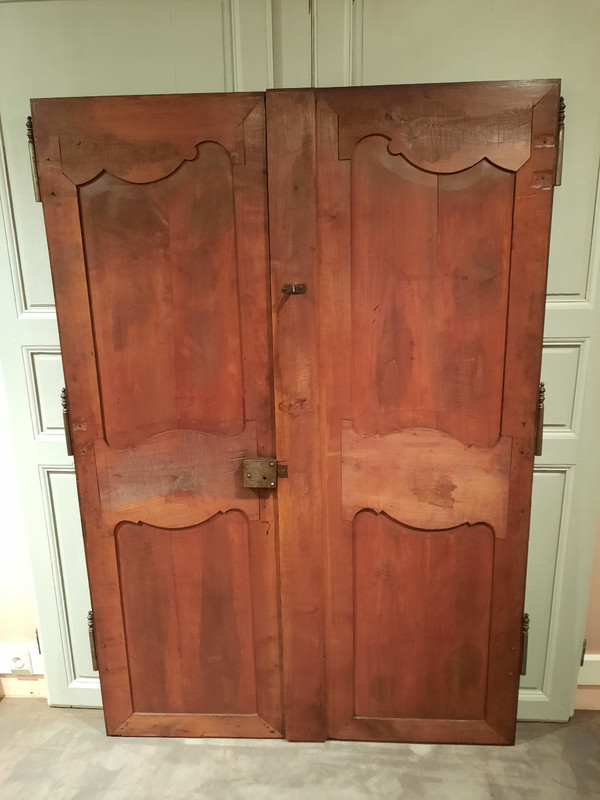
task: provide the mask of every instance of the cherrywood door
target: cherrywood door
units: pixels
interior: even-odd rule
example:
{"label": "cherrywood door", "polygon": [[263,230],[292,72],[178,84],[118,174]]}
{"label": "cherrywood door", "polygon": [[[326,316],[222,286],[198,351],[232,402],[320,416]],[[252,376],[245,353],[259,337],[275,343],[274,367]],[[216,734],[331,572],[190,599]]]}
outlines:
{"label": "cherrywood door", "polygon": [[[521,644],[521,628],[559,92],[558,81],[279,91],[266,95],[262,94],[34,101],[34,125],[64,356],[108,731],[123,734],[281,736],[296,740],[355,739],[507,743],[514,737]],[[276,493],[242,488],[241,458],[258,453],[275,456],[289,468]]]}
{"label": "cherrywood door", "polygon": [[[312,564],[283,585],[284,608],[289,604],[292,644],[299,650],[290,692],[304,707],[302,736],[393,741],[506,743],[513,742],[521,655],[521,631],[550,220],[556,151],[559,81],[378,87],[276,93],[268,98],[270,185],[277,187],[271,209],[273,293],[284,280],[308,284],[306,294],[289,298],[276,309],[276,329],[294,337],[294,348],[275,337],[279,429],[285,433],[284,448],[297,461],[295,495],[279,497],[282,515],[298,509],[296,557]],[[323,590],[322,609],[313,599]]]}
{"label": "cherrywood door", "polygon": [[474,84],[319,91],[316,102],[316,139],[319,275],[317,291],[320,319],[322,454],[325,476],[327,714],[328,735],[333,738],[445,742],[507,743],[513,741],[521,654],[521,632],[534,446],[559,95],[558,81],[526,84]]}
{"label": "cherrywood door", "polygon": [[275,501],[272,493],[242,487],[241,458],[274,452],[270,342],[265,157],[265,107],[263,94],[33,100],[34,128],[69,401],[74,452],[96,629],[96,641],[107,729],[112,734],[198,736],[281,736],[283,731]]}

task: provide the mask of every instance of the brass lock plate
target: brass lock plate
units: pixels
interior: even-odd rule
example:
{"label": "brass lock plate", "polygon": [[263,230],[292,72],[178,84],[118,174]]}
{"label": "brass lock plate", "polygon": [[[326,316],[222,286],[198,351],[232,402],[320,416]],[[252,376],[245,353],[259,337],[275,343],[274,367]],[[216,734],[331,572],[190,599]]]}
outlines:
{"label": "brass lock plate", "polygon": [[278,470],[276,458],[266,457],[255,457],[242,459],[243,481],[244,488],[274,489],[277,485]]}

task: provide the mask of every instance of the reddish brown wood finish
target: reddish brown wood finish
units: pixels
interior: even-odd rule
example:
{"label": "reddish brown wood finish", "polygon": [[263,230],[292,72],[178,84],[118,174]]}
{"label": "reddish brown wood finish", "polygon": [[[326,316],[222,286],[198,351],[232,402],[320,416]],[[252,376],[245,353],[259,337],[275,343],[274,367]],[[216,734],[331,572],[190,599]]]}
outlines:
{"label": "reddish brown wood finish", "polygon": [[252,614],[252,585],[260,585],[260,575],[252,575],[249,546],[250,527],[245,516],[237,511],[229,511],[195,527],[170,531],[140,523],[123,522],[116,528],[116,542],[133,702],[136,712],[164,713],[167,708],[173,713],[220,714],[250,714],[255,711],[256,695]]}
{"label": "reddish brown wood finish", "polygon": [[[332,738],[507,743],[514,737],[535,412],[551,199],[551,177],[554,166],[558,82],[524,84],[399,87],[317,91],[317,195],[318,199],[321,438],[326,524],[326,628],[328,732]],[[538,230],[534,263],[526,265],[525,229]],[[455,610],[471,592],[472,609]],[[456,686],[465,679],[461,700]]]}
{"label": "reddish brown wood finish", "polygon": [[[275,411],[278,458],[288,465],[289,478],[280,482],[278,492],[278,512],[281,535],[280,543],[286,738],[294,740],[322,740],[326,738],[325,713],[322,551],[322,503],[320,477],[321,471],[319,441],[319,361],[315,307],[318,300],[318,275],[315,265],[316,238],[315,169],[315,103],[313,91],[271,92],[267,97],[269,196],[275,389]],[[283,284],[306,284],[307,294],[292,296],[282,294]]]}
{"label": "reddish brown wood finish", "polygon": [[355,604],[355,688],[354,707],[356,716],[366,718],[454,719],[483,719],[485,711],[493,555],[493,532],[484,525],[465,526],[445,531],[427,531],[406,528],[385,515],[362,510],[356,516],[353,523]]}
{"label": "reddish brown wood finish", "polygon": [[[509,743],[514,738],[535,425],[560,82],[531,82],[276,91],[264,98],[260,94],[78,99],[34,101],[34,125],[69,398],[108,731],[122,735],[247,736],[448,742]],[[240,462],[245,454],[276,455],[290,470],[275,494],[243,489]],[[283,284],[306,284],[305,294],[282,295]]]}
{"label": "reddish brown wood finish", "polygon": [[107,731],[132,735],[283,735],[275,499],[242,488],[241,458],[274,452],[269,343],[264,99],[262,95],[134,98],[96,98],[34,101],[36,140],[73,427],[76,470],[82,507]]}
{"label": "reddish brown wood finish", "polygon": [[[151,184],[131,184],[107,173],[80,188],[79,194],[91,306],[95,327],[98,369],[107,444],[119,451],[139,444],[154,434],[179,428],[199,430],[215,435],[238,436],[244,429],[242,362],[235,236],[232,165],[228,153],[218,144],[210,142],[199,145],[196,159],[181,165],[174,173]],[[156,383],[163,383],[169,390],[157,393]],[[146,401],[142,404],[131,399],[142,394]],[[122,235],[125,220],[128,236]]]}

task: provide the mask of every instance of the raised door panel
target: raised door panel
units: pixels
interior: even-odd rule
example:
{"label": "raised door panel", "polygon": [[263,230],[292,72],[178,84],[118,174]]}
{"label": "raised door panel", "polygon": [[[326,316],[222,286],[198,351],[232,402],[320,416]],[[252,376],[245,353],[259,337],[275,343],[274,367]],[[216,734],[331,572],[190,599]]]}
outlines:
{"label": "raised door panel", "polygon": [[514,737],[528,522],[558,102],[558,82],[369,88],[317,91],[316,129],[317,221],[320,268],[317,286],[319,329],[321,428],[326,547],[325,635],[328,736],[345,739],[507,743]]}
{"label": "raised door panel", "polygon": [[[280,736],[296,739],[354,739],[507,743],[514,737],[528,524],[559,87],[555,80],[527,83],[284,91],[267,94],[269,238],[267,243],[264,97],[256,95],[34,101],[36,139],[65,364],[108,729],[120,734]],[[289,466],[276,495],[242,488],[242,456],[274,453],[276,422],[278,458]]]}
{"label": "raised door panel", "polygon": [[75,460],[85,533],[107,731],[127,735],[282,736],[279,598],[275,502],[268,493],[243,488],[241,462],[245,455],[271,454],[274,448],[269,345],[264,96],[248,94],[33,101],[37,151],[69,399]]}

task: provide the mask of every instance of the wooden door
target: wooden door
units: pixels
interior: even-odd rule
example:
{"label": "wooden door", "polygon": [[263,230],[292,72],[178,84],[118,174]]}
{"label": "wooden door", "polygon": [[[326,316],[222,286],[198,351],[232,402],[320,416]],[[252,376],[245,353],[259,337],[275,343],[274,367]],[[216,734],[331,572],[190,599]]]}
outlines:
{"label": "wooden door", "polygon": [[[521,649],[521,627],[559,90],[558,81],[283,91],[267,93],[268,178],[265,174],[265,103],[261,94],[34,101],[35,131],[63,347],[108,731],[123,734],[287,736],[290,740],[355,739],[505,743],[513,739]],[[276,493],[242,488],[241,458],[256,454],[274,455],[289,468]]]}
{"label": "wooden door", "polygon": [[69,400],[73,443],[96,628],[96,642],[108,733],[132,735],[225,736],[282,736],[280,641],[277,590],[277,529],[273,494],[242,488],[240,462],[244,455],[271,454],[274,448],[269,340],[264,98],[263,94],[48,100],[33,101],[37,152]]}
{"label": "wooden door", "polygon": [[[322,724],[331,738],[403,741],[506,743],[513,741],[521,654],[521,632],[549,232],[556,151],[558,81],[362,88],[277,93],[268,100],[270,182],[287,201],[272,209],[272,257],[277,279],[307,283],[307,294],[291,298],[278,312],[278,326],[287,332],[300,321],[308,337],[297,334],[295,356],[276,336],[279,408],[286,449],[298,460],[297,496],[280,496],[280,513],[292,515],[292,503],[301,508],[296,533],[300,555],[322,564],[323,576],[297,577],[283,591],[293,599],[304,666],[302,686],[324,701],[305,708],[315,730]],[[320,616],[312,601],[319,585],[324,586],[323,637],[319,637]],[[296,257],[292,266],[285,264],[291,233]],[[309,507],[298,502],[303,491],[312,498]],[[309,525],[313,512],[321,515],[317,527]],[[280,226],[284,216],[301,222]]]}

